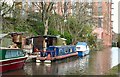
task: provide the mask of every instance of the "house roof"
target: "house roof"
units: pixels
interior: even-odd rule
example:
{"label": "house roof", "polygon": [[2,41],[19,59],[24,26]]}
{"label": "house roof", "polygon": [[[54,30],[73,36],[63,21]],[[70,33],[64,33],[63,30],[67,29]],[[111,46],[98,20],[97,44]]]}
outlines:
{"label": "house roof", "polygon": [[68,39],[62,38],[60,39],[65,40],[66,40]]}
{"label": "house roof", "polygon": [[26,32],[11,32],[9,33],[10,35],[15,34],[24,34]]}
{"label": "house roof", "polygon": [[0,39],[1,39],[9,34],[0,34]]}

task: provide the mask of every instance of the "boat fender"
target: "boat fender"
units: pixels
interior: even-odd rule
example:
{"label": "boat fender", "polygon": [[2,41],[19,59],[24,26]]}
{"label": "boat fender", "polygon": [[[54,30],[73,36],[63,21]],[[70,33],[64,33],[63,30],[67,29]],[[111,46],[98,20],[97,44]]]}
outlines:
{"label": "boat fender", "polygon": [[51,55],[49,54],[48,53],[47,59],[50,60],[51,59]]}

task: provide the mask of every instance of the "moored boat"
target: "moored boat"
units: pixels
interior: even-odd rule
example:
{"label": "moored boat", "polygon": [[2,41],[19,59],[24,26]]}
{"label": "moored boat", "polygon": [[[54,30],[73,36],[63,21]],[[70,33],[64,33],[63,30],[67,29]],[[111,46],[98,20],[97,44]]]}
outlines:
{"label": "moored boat", "polygon": [[66,57],[77,56],[78,54],[78,52],[76,52],[74,44],[73,46],[52,46],[48,47],[47,51],[45,52],[41,51],[39,57],[38,55],[37,60],[51,62],[52,61],[68,58]]}
{"label": "moored boat", "polygon": [[[90,51],[89,48],[88,44],[85,42],[79,42],[75,45],[71,45],[59,46],[49,46],[46,51],[40,51],[39,50],[40,54],[41,55],[37,56],[36,61],[38,62],[42,61],[46,62],[50,62],[53,61],[67,58],[73,56],[77,56],[82,57],[89,54]],[[39,60],[41,61],[38,61]]]}
{"label": "moored boat", "polygon": [[0,48],[0,69],[1,67],[0,73],[6,72],[11,70],[15,70],[18,69],[23,68],[24,64],[25,64],[25,60],[28,58],[24,55],[23,50],[16,48]]}
{"label": "moored boat", "polygon": [[82,57],[88,54],[89,54],[90,50],[88,44],[85,42],[78,42],[76,45],[76,51],[78,52],[78,56]]}

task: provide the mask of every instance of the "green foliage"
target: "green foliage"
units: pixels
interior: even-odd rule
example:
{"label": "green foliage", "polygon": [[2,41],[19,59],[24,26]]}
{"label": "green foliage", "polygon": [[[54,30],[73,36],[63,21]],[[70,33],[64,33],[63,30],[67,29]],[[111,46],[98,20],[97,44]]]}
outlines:
{"label": "green foliage", "polygon": [[11,17],[12,16],[6,17],[2,17],[2,31],[3,33],[14,32],[24,32],[34,35],[39,35],[37,34],[42,35],[44,34],[44,27],[43,22],[41,22],[39,14],[31,12],[27,15],[29,16],[24,16],[24,18],[20,12],[20,9],[16,8],[18,9],[13,9],[12,12],[13,16]]}
{"label": "green foliage", "polygon": [[66,30],[63,35],[62,33],[61,36],[62,37],[68,40],[66,40],[67,45],[71,44],[72,42],[72,37]]}
{"label": "green foliage", "polygon": [[120,49],[120,34],[118,34],[118,38],[117,47],[119,47]]}
{"label": "green foliage", "polygon": [[60,34],[60,32],[53,28],[49,28],[48,31],[48,35],[55,35],[55,36]]}
{"label": "green foliage", "polygon": [[118,34],[118,41],[120,44],[120,34]]}
{"label": "green foliage", "polygon": [[43,35],[44,33],[44,26],[42,22],[38,21],[30,20],[28,19],[27,21],[30,27],[31,27],[31,32],[32,30],[33,34],[38,35]]}
{"label": "green foliage", "polygon": [[[55,13],[56,14],[52,14],[50,9],[47,13],[45,13],[47,16],[42,15],[45,11],[42,13],[40,11],[37,13],[30,11],[27,12],[29,13],[25,16],[24,17],[21,13],[20,14],[21,10],[17,8],[18,9],[12,9],[12,12],[11,12],[13,16],[11,17],[3,17],[3,31],[4,33],[11,32],[22,32],[20,31],[24,32],[34,35],[44,35],[45,29],[45,20],[48,19],[48,25],[47,23],[48,29],[48,35],[61,35],[61,37],[65,38],[68,45],[69,44],[70,44],[75,41],[85,41],[89,43],[89,45],[95,45],[96,41],[96,37],[92,34],[92,27],[91,23],[92,21],[89,16],[85,12],[84,15],[82,15],[83,13],[81,12],[76,13],[76,15],[72,16],[68,16],[67,18],[67,22],[64,22],[64,16],[61,16]],[[10,12],[3,12],[7,14]],[[8,6],[6,7],[11,8],[13,7],[9,7]],[[85,9],[83,10],[85,11]]]}
{"label": "green foliage", "polygon": [[117,65],[112,68],[106,73],[104,74],[106,75],[110,75],[113,76],[111,75],[115,76],[119,75],[120,71],[120,64]]}
{"label": "green foliage", "polygon": [[87,37],[87,41],[89,45],[91,48],[92,50],[92,48],[96,48],[97,44],[96,46],[97,38],[95,35],[92,34]]}

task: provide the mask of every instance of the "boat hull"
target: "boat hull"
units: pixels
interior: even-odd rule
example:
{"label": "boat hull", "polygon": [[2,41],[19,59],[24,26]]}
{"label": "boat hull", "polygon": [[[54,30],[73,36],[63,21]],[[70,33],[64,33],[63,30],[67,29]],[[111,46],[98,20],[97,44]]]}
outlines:
{"label": "boat hull", "polygon": [[78,54],[78,52],[74,52],[76,53],[72,53],[64,55],[63,55],[52,57],[40,57],[40,56],[36,58],[36,60],[45,61],[49,61],[47,60],[54,61],[67,58],[70,57],[79,55]]}
{"label": "boat hull", "polygon": [[84,57],[84,56],[89,54],[89,51],[78,51],[78,56],[80,57]]}
{"label": "boat hull", "polygon": [[0,66],[1,70],[0,68],[0,73],[6,72],[9,71],[18,69],[23,68],[23,67],[25,63],[25,59],[26,61],[27,57],[18,57],[20,58],[16,58],[3,60],[0,62]]}

